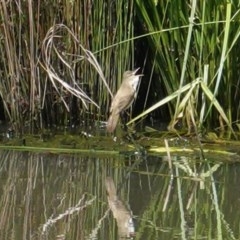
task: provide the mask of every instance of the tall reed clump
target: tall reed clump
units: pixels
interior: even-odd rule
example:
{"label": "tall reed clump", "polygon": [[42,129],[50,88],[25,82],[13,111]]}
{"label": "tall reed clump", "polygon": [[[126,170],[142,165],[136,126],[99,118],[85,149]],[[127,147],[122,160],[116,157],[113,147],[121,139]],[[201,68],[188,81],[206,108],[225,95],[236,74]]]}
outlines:
{"label": "tall reed clump", "polygon": [[[29,101],[30,97],[33,97],[34,91],[38,84],[37,79],[36,65],[35,50],[35,42],[39,40],[33,37],[33,25],[30,23],[33,17],[31,9],[31,6],[25,8],[25,12],[28,12],[29,19],[26,20],[21,13],[21,5],[17,5],[13,2],[1,1],[0,5],[1,21],[1,41],[0,48],[1,52],[0,63],[2,69],[1,73],[0,92],[4,107],[8,118],[12,123],[15,129],[21,129],[22,122],[29,120],[33,117],[35,109],[37,108],[37,97],[34,96],[34,100]],[[29,31],[24,27],[23,22],[28,23],[29,27]],[[28,84],[31,82],[31,86]]]}
{"label": "tall reed clump", "polygon": [[[148,36],[147,37],[152,58],[148,60],[158,74],[155,80],[159,88],[163,86],[165,93],[169,98],[160,102],[141,115],[141,117],[168,102],[168,107],[172,120],[169,127],[173,128],[179,118],[186,117],[185,122],[189,126],[194,120],[199,127],[205,126],[210,127],[217,126],[223,129],[227,126],[230,130],[233,124],[239,121],[240,94],[239,85],[240,68],[239,70],[240,59],[237,55],[239,51],[240,45],[239,36],[240,32],[239,21],[239,6],[238,1],[234,1],[228,2],[221,0],[217,2],[211,1],[182,1],[178,0],[174,1],[144,1],[136,0],[138,18],[141,19],[143,30]],[[184,86],[189,83],[195,85],[196,81],[199,81],[195,88],[188,88],[189,91],[187,99],[185,90],[183,91]],[[191,121],[187,121],[187,115],[190,115]],[[157,97],[159,102],[160,96]]]}
{"label": "tall reed clump", "polygon": [[122,72],[126,69],[134,67],[134,45],[133,41],[134,25],[134,17],[133,0],[128,1],[124,0],[110,1],[87,1],[83,0],[67,1],[27,0],[29,1],[0,1],[1,24],[0,51],[0,95],[3,102],[5,116],[12,124],[13,128],[21,133],[49,126],[86,123],[86,119],[93,121],[100,119],[105,119],[111,97],[111,92],[106,86],[115,91],[121,79]]}

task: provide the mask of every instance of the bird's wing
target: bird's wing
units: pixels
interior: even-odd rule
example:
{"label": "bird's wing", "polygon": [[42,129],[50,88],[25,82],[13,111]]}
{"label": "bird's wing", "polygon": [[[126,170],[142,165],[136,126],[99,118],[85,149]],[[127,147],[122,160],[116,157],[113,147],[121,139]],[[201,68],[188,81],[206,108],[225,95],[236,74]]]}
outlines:
{"label": "bird's wing", "polygon": [[114,111],[112,110],[114,109],[116,111],[115,114],[118,114],[124,110],[126,110],[131,104],[134,99],[134,93],[125,91],[120,93],[122,94],[121,95],[117,93],[114,97],[112,101],[111,108],[110,107],[110,112]]}

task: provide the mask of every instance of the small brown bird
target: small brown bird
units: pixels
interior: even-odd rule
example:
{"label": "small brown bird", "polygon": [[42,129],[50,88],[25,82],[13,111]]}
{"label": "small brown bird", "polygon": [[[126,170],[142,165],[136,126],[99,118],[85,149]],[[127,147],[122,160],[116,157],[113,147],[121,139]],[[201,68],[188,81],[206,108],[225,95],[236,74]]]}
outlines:
{"label": "small brown bird", "polygon": [[128,71],[124,72],[123,76],[123,80],[122,83],[115,96],[113,97],[110,110],[110,115],[107,124],[107,131],[111,133],[115,130],[121,112],[125,110],[130,107],[133,101],[136,97],[137,92],[136,92],[139,81],[142,74],[135,75],[139,68],[135,69],[137,70],[132,71]]}

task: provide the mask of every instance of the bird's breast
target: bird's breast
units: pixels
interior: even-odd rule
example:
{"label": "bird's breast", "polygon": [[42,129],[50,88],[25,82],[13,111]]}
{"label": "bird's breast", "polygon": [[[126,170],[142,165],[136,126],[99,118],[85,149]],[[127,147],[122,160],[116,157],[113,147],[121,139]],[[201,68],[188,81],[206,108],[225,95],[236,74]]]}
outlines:
{"label": "bird's breast", "polygon": [[134,91],[136,91],[139,81],[139,76],[135,76],[131,81],[131,84],[130,82],[132,89],[133,87]]}

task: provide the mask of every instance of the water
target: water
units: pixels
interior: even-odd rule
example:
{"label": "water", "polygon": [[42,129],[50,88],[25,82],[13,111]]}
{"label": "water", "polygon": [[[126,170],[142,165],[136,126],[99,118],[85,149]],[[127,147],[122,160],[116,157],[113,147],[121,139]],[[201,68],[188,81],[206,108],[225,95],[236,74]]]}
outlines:
{"label": "water", "polygon": [[119,199],[132,211],[135,228],[135,239],[240,239],[239,217],[240,199],[239,185],[240,167],[239,163],[221,163],[221,161],[210,161],[203,164],[195,159],[184,156],[172,156],[172,171],[165,157],[152,157],[142,158],[138,156],[124,156],[104,158],[88,157],[77,154],[67,154],[39,153],[8,151],[0,151],[0,239],[22,239],[26,240],[39,239],[67,239],[71,240],[88,239],[118,239],[118,232],[117,225],[112,213],[109,209],[108,204],[105,183],[106,177],[111,176],[118,190]]}

